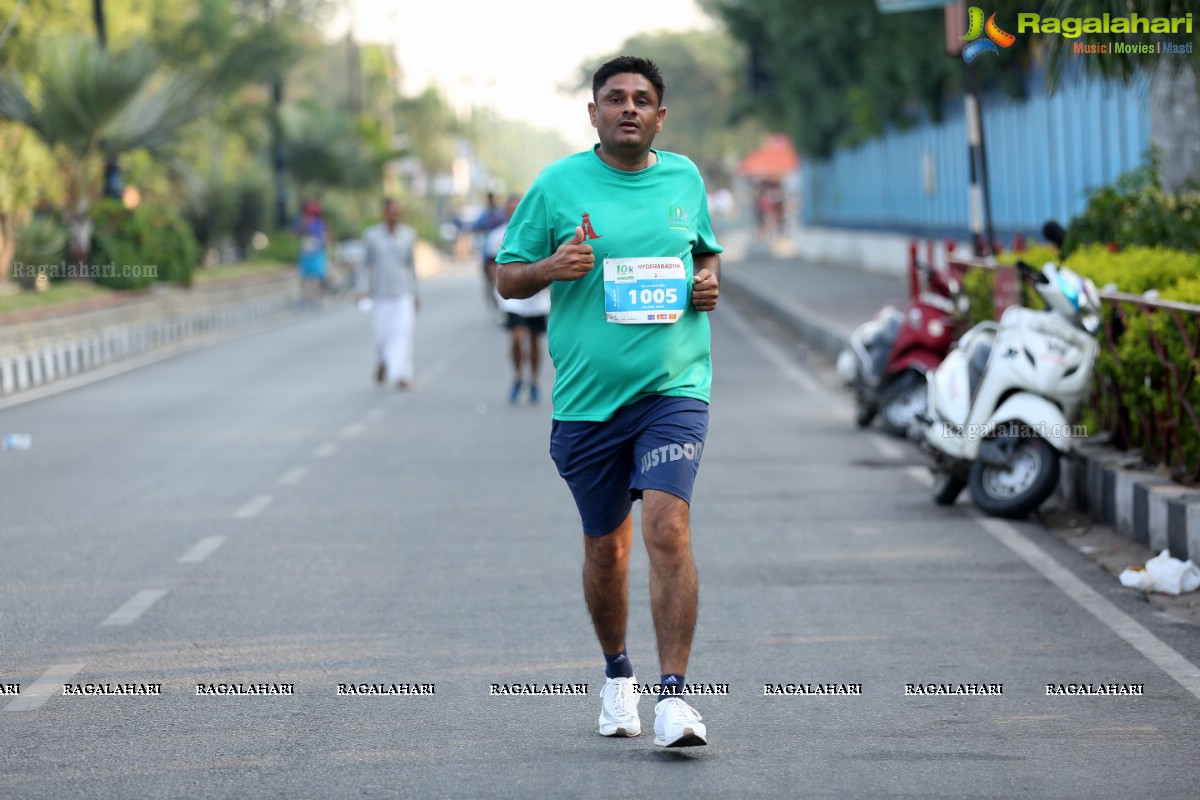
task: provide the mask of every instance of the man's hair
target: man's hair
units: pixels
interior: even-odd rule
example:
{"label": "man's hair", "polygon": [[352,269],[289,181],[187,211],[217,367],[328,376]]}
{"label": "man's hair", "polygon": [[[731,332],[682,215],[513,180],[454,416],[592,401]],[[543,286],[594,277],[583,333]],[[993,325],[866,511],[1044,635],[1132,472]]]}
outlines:
{"label": "man's hair", "polygon": [[643,76],[652,84],[657,94],[659,107],[663,104],[665,97],[665,83],[657,65],[652,60],[631,56],[619,56],[603,64],[594,74],[592,83],[593,99],[597,99],[599,90],[612,76],[625,73],[635,73]]}

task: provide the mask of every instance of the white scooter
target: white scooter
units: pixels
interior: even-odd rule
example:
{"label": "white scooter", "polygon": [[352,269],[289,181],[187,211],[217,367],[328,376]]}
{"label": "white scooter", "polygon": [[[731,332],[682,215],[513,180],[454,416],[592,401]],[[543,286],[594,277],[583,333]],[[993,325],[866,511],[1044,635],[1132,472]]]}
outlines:
{"label": "white scooter", "polygon": [[1019,261],[1020,276],[1031,281],[1047,305],[1043,312],[1017,306],[1006,309],[999,324],[985,321],[970,329],[928,379],[928,411],[909,431],[934,455],[933,501],[949,506],[967,485],[975,505],[991,516],[1022,518],[1042,504],[1056,489],[1060,473],[1059,456],[1072,452],[1071,423],[1077,422],[1099,347],[1093,335],[1100,325],[1099,298],[1094,283],[1061,266],[1049,262],[1040,270]]}

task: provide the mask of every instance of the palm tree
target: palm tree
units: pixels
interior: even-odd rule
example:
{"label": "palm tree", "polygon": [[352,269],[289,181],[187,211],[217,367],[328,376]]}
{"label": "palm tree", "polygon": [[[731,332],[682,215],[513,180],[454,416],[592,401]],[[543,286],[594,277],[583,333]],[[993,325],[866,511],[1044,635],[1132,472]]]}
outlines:
{"label": "palm tree", "polygon": [[160,74],[158,57],[141,42],[121,52],[107,50],[90,40],[55,42],[46,47],[33,92],[27,92],[19,75],[0,75],[0,117],[27,125],[55,153],[64,183],[70,256],[75,263],[86,263],[91,251],[90,207],[100,190],[102,165],[122,154],[141,149],[175,169],[181,167],[170,151],[181,127],[204,110],[204,93],[199,79],[180,72]]}
{"label": "palm tree", "polygon": [[285,109],[282,117],[286,146],[289,154],[288,171],[303,194],[317,194],[330,189],[364,190],[377,189],[382,184],[384,164],[403,155],[404,151],[388,148],[380,141],[373,141],[344,115],[318,109],[290,107]]}

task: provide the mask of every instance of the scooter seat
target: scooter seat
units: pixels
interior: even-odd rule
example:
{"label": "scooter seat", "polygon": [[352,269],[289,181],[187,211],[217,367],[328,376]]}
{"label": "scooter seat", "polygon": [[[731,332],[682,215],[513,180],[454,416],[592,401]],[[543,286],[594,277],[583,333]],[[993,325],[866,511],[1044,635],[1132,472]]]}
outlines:
{"label": "scooter seat", "polygon": [[872,328],[866,332],[863,338],[863,344],[870,361],[866,366],[868,372],[864,377],[868,385],[876,385],[881,381],[886,369],[887,361],[893,346],[898,337],[904,315],[897,310],[892,313],[885,309],[876,319]]}
{"label": "scooter seat", "polygon": [[973,400],[980,383],[991,353],[995,334],[991,332],[986,332],[979,335],[972,337],[967,355],[969,387],[970,396]]}

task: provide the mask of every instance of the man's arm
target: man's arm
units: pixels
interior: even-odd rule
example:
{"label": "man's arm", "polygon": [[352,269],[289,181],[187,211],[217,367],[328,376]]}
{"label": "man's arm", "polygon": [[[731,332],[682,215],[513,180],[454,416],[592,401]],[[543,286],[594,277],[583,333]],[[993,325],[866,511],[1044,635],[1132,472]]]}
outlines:
{"label": "man's arm", "polygon": [[368,296],[371,290],[372,272],[374,265],[374,257],[373,250],[364,232],[363,239],[363,257],[356,270],[355,281],[357,294],[360,299]]}
{"label": "man's arm", "polygon": [[496,280],[497,291],[504,299],[518,299],[531,297],[555,281],[574,281],[588,274],[595,265],[593,247],[584,243],[583,227],[577,226],[574,238],[560,246],[553,255],[535,262],[509,262],[498,265]]}
{"label": "man's arm", "polygon": [[420,298],[419,284],[416,266],[416,248],[418,241],[418,236],[415,229],[410,229],[411,237],[407,250],[406,257],[406,262],[403,266],[409,270],[412,283],[412,293],[414,298],[415,310],[420,310],[421,303]]}
{"label": "man's arm", "polygon": [[693,253],[693,267],[694,281],[692,297],[692,306],[698,311],[712,311],[716,307],[719,293],[720,271],[720,253]]}

